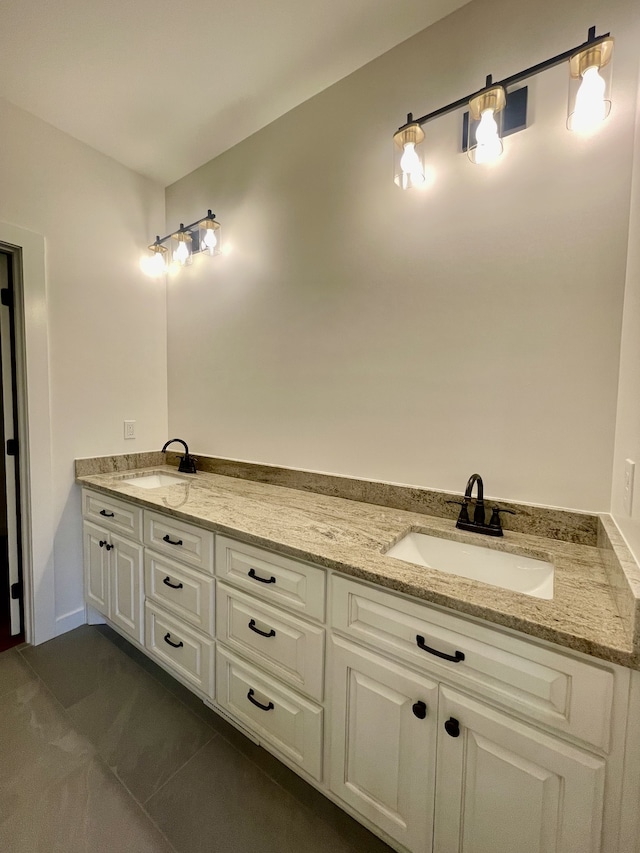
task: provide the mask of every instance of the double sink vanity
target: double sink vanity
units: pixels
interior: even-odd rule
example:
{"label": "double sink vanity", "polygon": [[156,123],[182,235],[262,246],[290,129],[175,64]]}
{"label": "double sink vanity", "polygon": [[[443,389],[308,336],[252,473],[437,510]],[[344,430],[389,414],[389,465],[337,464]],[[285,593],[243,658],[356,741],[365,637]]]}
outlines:
{"label": "double sink vanity", "polygon": [[640,783],[640,737],[629,717],[638,713],[637,568],[609,518],[561,518],[555,538],[527,532],[510,531],[495,539],[456,529],[453,519],[217,473],[183,474],[150,455],[120,459],[77,460],[76,478],[82,489],[86,603],[209,705],[399,851],[442,853],[638,853],[635,822]]}

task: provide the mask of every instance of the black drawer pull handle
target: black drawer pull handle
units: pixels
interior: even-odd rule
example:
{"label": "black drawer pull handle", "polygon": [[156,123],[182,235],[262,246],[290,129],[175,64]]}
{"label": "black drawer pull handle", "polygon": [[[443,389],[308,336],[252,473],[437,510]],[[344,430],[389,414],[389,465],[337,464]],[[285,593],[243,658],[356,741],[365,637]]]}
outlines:
{"label": "black drawer pull handle", "polygon": [[106,540],[99,540],[99,545],[101,548],[108,544]]}
{"label": "black drawer pull handle", "polygon": [[260,582],[269,584],[276,583],[276,578],[272,576],[269,578],[262,578],[256,574],[255,569],[251,568],[248,573],[248,576],[253,579]]}
{"label": "black drawer pull handle", "polygon": [[433,655],[451,662],[457,663],[465,660],[465,654],[457,650],[453,656],[439,651],[426,645],[424,637],[420,635],[416,635],[416,643],[419,648]]}
{"label": "black drawer pull handle", "polygon": [[275,637],[276,633],[274,629],[272,629],[268,632],[265,632],[256,627],[255,619],[251,619],[248,625],[249,629],[258,634],[266,638]]}
{"label": "black drawer pull handle", "polygon": [[270,701],[266,706],[257,701],[254,697],[254,692],[253,688],[250,688],[247,694],[247,699],[254,705],[260,709],[264,711],[269,711],[274,709],[274,704]]}
{"label": "black drawer pull handle", "polygon": [[174,648],[178,648],[183,647],[184,643],[180,641],[176,644],[170,641],[170,634],[168,631],[164,637],[164,641],[168,644]]}
{"label": "black drawer pull handle", "polygon": [[425,719],[427,712],[427,707],[425,701],[417,701],[412,707],[413,714],[419,719]]}
{"label": "black drawer pull handle", "polygon": [[104,517],[111,517],[111,518],[115,517],[115,514],[111,512],[107,512],[105,509],[101,509],[99,514]]}
{"label": "black drawer pull handle", "polygon": [[163,538],[163,541],[176,546],[182,546],[184,541],[180,540],[172,541],[167,533]]}
{"label": "black drawer pull handle", "polygon": [[460,725],[458,720],[452,717],[443,724],[448,735],[452,737],[457,738],[460,734]]}
{"label": "black drawer pull handle", "polygon": [[176,585],[172,584],[170,581],[170,576],[167,576],[163,581],[164,584],[173,589],[179,589],[183,588],[183,584],[181,582]]}

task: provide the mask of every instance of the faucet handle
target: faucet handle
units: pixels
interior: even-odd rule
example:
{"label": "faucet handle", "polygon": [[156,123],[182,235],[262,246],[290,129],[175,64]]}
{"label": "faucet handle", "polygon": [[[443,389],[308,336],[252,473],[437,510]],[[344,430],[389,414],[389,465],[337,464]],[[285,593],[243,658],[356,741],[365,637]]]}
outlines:
{"label": "faucet handle", "polygon": [[509,509],[503,508],[499,508],[497,505],[492,508],[492,514],[489,523],[489,527],[497,528],[501,528],[500,513],[506,513],[516,515],[517,512]]}
{"label": "faucet handle", "polygon": [[468,516],[468,500],[447,500],[446,503],[451,504],[459,505],[461,508],[458,519],[458,522],[463,522],[468,523],[470,520]]}

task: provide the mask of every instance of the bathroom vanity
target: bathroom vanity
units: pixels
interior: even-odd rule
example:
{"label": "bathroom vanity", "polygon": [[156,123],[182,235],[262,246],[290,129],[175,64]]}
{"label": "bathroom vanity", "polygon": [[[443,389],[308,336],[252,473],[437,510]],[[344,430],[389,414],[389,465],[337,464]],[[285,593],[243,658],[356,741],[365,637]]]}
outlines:
{"label": "bathroom vanity", "polygon": [[[608,561],[618,559],[621,544],[597,547],[511,532],[500,543],[478,542],[472,533],[457,533],[451,520],[206,473],[176,478],[175,467],[78,476],[82,489],[86,602],[121,633],[217,711],[399,851],[433,853],[637,853],[636,815],[640,786],[640,741],[637,724],[640,696],[635,625],[628,590],[618,590]],[[554,566],[553,598],[536,598],[396,559],[386,551],[410,530],[549,560]],[[168,478],[150,488],[141,484],[144,475]]]}

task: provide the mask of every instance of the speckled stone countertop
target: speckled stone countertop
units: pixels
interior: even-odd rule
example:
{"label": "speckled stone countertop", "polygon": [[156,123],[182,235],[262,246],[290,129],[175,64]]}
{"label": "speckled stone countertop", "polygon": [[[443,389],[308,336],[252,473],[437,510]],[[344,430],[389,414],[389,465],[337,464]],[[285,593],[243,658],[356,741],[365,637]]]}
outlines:
{"label": "speckled stone countertop", "polygon": [[[605,517],[600,521],[599,548],[505,530],[504,538],[494,539],[456,530],[453,520],[206,472],[179,476],[186,481],[150,491],[122,481],[151,471],[177,474],[176,468],[156,465],[152,468],[77,476],[78,484],[163,512],[221,533],[385,587],[447,608],[622,665],[639,669],[637,583],[640,573],[611,520]],[[551,561],[555,565],[554,598],[547,601],[384,556],[389,547],[411,530]]]}

